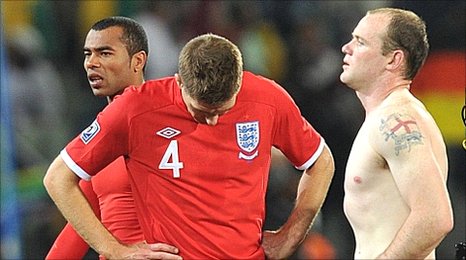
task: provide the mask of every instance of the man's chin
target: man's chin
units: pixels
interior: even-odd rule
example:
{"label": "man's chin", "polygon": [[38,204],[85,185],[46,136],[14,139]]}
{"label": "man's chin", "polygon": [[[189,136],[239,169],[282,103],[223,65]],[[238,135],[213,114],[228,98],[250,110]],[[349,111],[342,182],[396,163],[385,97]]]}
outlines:
{"label": "man's chin", "polygon": [[345,84],[347,84],[348,80],[347,82],[347,79],[344,74],[346,72],[344,72],[340,74],[340,78],[339,76],[341,82]]}
{"label": "man's chin", "polygon": [[104,93],[101,91],[93,89],[93,92],[94,96],[101,98],[108,96],[108,95]]}

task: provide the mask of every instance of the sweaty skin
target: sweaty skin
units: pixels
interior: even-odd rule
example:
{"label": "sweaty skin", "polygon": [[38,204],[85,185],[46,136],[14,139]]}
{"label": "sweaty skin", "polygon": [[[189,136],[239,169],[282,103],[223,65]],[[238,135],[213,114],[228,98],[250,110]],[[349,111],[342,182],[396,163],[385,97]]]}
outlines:
{"label": "sweaty skin", "polygon": [[[418,229],[426,228],[423,232],[429,232],[429,221],[444,221],[437,219],[443,215],[436,216],[438,210],[429,208],[430,203],[437,205],[439,209],[447,207],[448,196],[445,191],[445,184],[447,177],[447,159],[445,155],[445,147],[439,131],[431,116],[427,114],[422,104],[411,99],[404,89],[391,94],[380,107],[368,115],[355,140],[348,160],[344,186],[345,190],[344,211],[355,233],[357,246],[355,252],[355,259],[373,259],[383,252],[390,244],[402,226]],[[427,258],[435,258],[435,251],[431,250]],[[405,239],[411,239],[409,234],[404,234]],[[413,219],[411,224],[404,222]],[[441,198],[435,195],[442,194]],[[449,216],[444,216],[447,221]]]}
{"label": "sweaty skin", "polygon": [[446,185],[448,168],[446,149],[442,136],[434,120],[420,101],[415,98],[409,91],[411,80],[404,77],[405,53],[398,49],[382,55],[382,41],[390,20],[388,14],[367,14],[354,29],[352,40],[343,46],[344,59],[343,72],[340,76],[341,81],[355,91],[366,112],[366,117],[354,141],[347,163],[344,185],[345,192],[344,210],[354,232],[356,243],[354,259],[404,259],[435,258],[435,249],[453,226],[453,217],[451,205]]}

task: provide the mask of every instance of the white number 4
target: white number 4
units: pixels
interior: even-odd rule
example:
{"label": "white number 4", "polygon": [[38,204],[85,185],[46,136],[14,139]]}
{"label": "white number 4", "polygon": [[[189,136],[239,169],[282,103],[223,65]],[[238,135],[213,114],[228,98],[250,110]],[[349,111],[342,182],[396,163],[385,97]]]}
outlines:
{"label": "white number 4", "polygon": [[[183,167],[183,162],[180,162],[179,160],[178,145],[177,140],[172,140],[167,148],[159,165],[159,169],[168,169],[173,171],[173,177],[175,178],[179,178],[180,176],[180,171]],[[171,157],[171,161],[170,163],[170,159]]]}

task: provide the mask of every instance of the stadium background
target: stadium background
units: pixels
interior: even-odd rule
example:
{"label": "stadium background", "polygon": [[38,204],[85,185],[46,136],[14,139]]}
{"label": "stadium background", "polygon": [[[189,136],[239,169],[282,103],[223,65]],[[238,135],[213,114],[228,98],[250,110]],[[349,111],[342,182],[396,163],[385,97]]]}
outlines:
{"label": "stadium background", "polygon": [[[424,68],[414,81],[412,91],[423,101],[438,123],[447,143],[450,167],[448,184],[455,214],[455,228],[445,239],[437,250],[437,258],[442,259],[454,259],[454,243],[466,240],[465,217],[466,206],[465,153],[461,143],[465,136],[465,129],[461,119],[461,109],[464,104],[465,85],[465,19],[466,1],[136,1],[115,1],[1,1],[2,34],[1,39],[1,253],[1,259],[42,259],[65,222],[43,189],[42,179],[48,165],[68,141],[86,127],[106,104],[106,100],[93,97],[89,88],[82,65],[82,47],[85,35],[92,24],[100,18],[113,15],[125,15],[140,21],[148,32],[150,48],[147,79],[173,74],[176,70],[178,52],[185,42],[199,33],[212,32],[226,36],[238,45],[243,52],[246,69],[272,78],[286,88],[295,99],[307,119],[322,133],[334,154],[337,168],[333,182],[319,218],[308,238],[292,258],[297,259],[327,258],[342,259],[352,258],[354,241],[351,230],[342,210],[344,169],[352,141],[363,119],[362,107],[352,91],[338,81],[342,61],[341,46],[349,39],[352,29],[368,9],[385,6],[401,7],[415,11],[426,21],[431,47],[430,55]],[[294,194],[299,175],[282,156],[277,155],[272,166],[269,187],[266,228],[276,228],[283,222],[293,206]],[[95,252],[90,252],[88,258],[95,258]]]}

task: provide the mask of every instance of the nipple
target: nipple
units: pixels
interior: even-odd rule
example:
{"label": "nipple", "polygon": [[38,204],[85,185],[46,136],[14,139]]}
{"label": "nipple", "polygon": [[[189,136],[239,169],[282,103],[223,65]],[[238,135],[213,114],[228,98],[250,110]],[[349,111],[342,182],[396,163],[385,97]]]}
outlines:
{"label": "nipple", "polygon": [[360,184],[362,183],[362,178],[358,176],[355,176],[353,179],[355,183]]}

